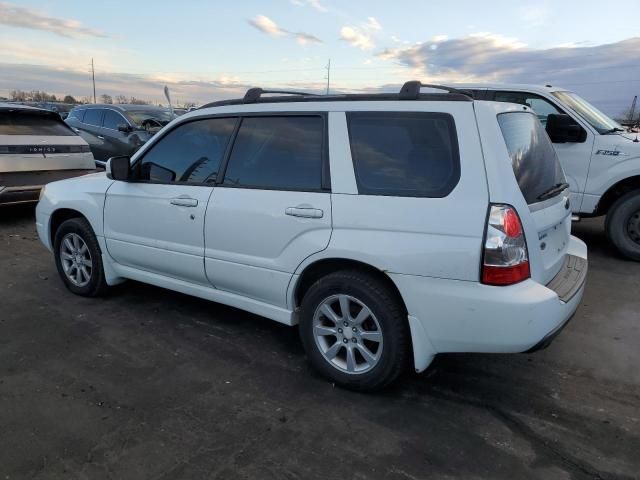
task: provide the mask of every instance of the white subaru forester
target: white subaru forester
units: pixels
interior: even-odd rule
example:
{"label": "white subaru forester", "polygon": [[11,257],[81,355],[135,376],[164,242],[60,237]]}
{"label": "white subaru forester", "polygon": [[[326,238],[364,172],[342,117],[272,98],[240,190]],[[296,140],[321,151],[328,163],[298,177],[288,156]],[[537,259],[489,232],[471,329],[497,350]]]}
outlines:
{"label": "white subaru forester", "polygon": [[571,209],[568,187],[552,145],[534,113],[523,105],[478,101],[452,88],[440,87],[445,93],[421,93],[420,82],[407,82],[398,94],[315,96],[290,92],[250,89],[243,99],[213,103],[175,119],[131,158],[115,157],[108,162],[106,173],[48,184],[37,207],[37,229],[42,242],[52,251],[62,280],[73,293],[86,296],[102,295],[108,287],[129,278],[229,305],[290,325],[299,324],[302,342],[313,366],[332,381],[351,388],[369,391],[392,382],[411,361],[416,371],[423,371],[440,352],[523,352],[545,347],[575,312],[582,297],[587,271],[586,244],[570,235]]}

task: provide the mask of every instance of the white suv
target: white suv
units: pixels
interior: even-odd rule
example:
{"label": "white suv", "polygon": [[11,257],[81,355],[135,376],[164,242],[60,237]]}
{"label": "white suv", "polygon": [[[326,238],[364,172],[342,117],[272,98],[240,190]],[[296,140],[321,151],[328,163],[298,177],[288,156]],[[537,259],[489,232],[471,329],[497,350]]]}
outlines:
{"label": "white suv", "polygon": [[37,209],[37,227],[41,240],[53,253],[63,282],[76,295],[95,296],[125,279],[134,279],[240,308],[288,325],[299,324],[302,341],[311,363],[324,375],[340,385],[363,390],[379,388],[394,380],[409,362],[420,372],[441,352],[522,352],[544,347],[574,313],[582,297],[587,267],[586,245],[570,235],[571,211],[568,187],[552,145],[531,109],[520,105],[479,101],[444,86],[445,93],[420,93],[420,82],[407,82],[398,94],[317,96],[250,89],[244,99],[212,103],[174,120],[132,157],[110,158],[106,172],[47,185]]}

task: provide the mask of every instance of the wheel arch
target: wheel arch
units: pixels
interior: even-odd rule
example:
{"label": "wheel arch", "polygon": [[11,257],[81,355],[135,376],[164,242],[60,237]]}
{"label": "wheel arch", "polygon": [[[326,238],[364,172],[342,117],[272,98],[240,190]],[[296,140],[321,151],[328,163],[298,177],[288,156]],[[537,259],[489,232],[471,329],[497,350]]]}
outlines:
{"label": "wheel arch", "polygon": [[621,180],[609,187],[602,196],[596,209],[596,215],[603,215],[607,214],[610,208],[617,200],[631,191],[636,190],[640,190],[640,175],[634,175]]}
{"label": "wheel arch", "polygon": [[406,304],[398,288],[389,275],[382,270],[368,263],[362,261],[346,258],[334,257],[336,258],[325,258],[319,259],[305,266],[299,275],[293,287],[293,306],[296,310],[300,305],[304,295],[313,284],[321,278],[331,273],[342,270],[355,270],[367,273],[374,276],[383,282],[398,299],[407,314],[407,309]]}
{"label": "wheel arch", "polygon": [[71,208],[58,208],[51,214],[49,222],[49,240],[52,247],[54,244],[55,235],[60,225],[66,221],[73,218],[82,218],[88,222],[90,226],[91,223],[85,214],[79,211]]}

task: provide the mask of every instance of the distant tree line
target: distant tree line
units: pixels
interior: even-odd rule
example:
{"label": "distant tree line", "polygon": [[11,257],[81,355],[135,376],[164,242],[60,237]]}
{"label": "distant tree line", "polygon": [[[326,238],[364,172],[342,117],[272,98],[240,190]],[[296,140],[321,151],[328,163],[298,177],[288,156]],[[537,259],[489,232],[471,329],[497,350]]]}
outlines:
{"label": "distant tree line", "polygon": [[[58,97],[54,94],[50,94],[44,91],[36,90],[28,91],[14,90],[10,92],[10,100],[20,102],[61,102],[69,104],[86,104],[93,103],[93,98],[88,96],[77,99],[70,95],[63,96]],[[125,104],[148,105],[152,104],[152,102],[137,98],[133,96],[129,97],[122,95],[117,95],[113,97],[107,94],[102,94],[97,98],[101,103],[108,104]],[[196,105],[194,102],[185,102],[183,106],[185,109]]]}

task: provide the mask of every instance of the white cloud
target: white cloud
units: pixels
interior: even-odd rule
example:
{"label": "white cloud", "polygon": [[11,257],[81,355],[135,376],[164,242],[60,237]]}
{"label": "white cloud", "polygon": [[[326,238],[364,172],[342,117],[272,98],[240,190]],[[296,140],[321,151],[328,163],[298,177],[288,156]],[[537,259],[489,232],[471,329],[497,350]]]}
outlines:
{"label": "white cloud", "polygon": [[323,5],[319,0],[290,0],[290,3],[296,6],[303,6],[308,5],[320,12],[325,13],[328,11],[328,8]]}
{"label": "white cloud", "polygon": [[548,24],[551,14],[549,8],[543,5],[525,5],[520,7],[519,12],[520,19],[530,27],[539,27]]}
{"label": "white cloud", "polygon": [[275,37],[279,37],[286,36],[287,32],[281,28],[273,21],[269,18],[263,15],[259,15],[249,21],[249,23],[257,29],[271,36]]}
{"label": "white cloud", "polygon": [[317,37],[311,34],[303,32],[293,32],[282,28],[269,18],[263,15],[259,15],[247,22],[251,25],[262,32],[274,37],[290,37],[295,39],[297,43],[301,45],[322,43],[322,41]]}
{"label": "white cloud", "polygon": [[374,42],[371,36],[363,32],[356,27],[345,26],[340,29],[340,38],[355,47],[364,50],[372,50],[375,46]]}
{"label": "white cloud", "polygon": [[382,28],[381,24],[380,24],[376,18],[372,17],[368,17],[367,22],[365,25],[367,29],[374,30],[381,30]]}
{"label": "white cloud", "polygon": [[73,38],[82,37],[108,37],[108,35],[102,31],[84,26],[79,21],[71,19],[64,19],[50,16],[35,10],[23,7],[17,6],[7,2],[0,2],[0,24],[16,27],[47,31],[61,36]]}

